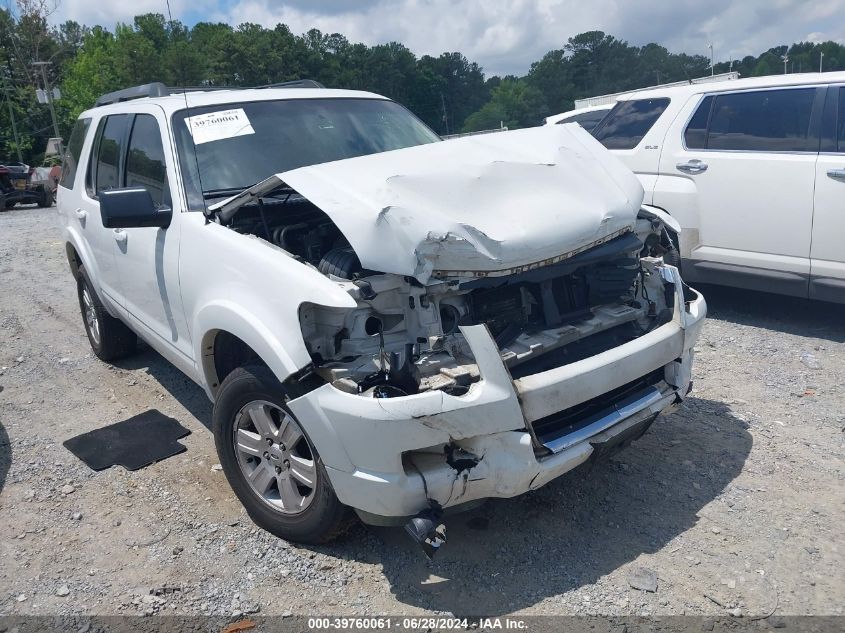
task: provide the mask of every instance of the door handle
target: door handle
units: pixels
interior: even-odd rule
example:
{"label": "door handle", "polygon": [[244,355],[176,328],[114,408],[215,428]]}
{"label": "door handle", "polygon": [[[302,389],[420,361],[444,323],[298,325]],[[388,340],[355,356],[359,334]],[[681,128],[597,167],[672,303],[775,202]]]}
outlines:
{"label": "door handle", "polygon": [[114,229],[113,235],[115,240],[119,243],[125,243],[128,237],[126,231],[122,229]]}
{"label": "door handle", "polygon": [[845,169],[832,169],[827,171],[827,175],[831,178],[838,180],[845,181]]}
{"label": "door handle", "polygon": [[87,217],[87,211],[83,209],[76,209],[75,212],[76,216],[80,221],[84,221]]}
{"label": "door handle", "polygon": [[699,174],[705,172],[708,168],[707,164],[698,159],[692,159],[687,162],[677,164],[676,167],[678,170],[691,175]]}

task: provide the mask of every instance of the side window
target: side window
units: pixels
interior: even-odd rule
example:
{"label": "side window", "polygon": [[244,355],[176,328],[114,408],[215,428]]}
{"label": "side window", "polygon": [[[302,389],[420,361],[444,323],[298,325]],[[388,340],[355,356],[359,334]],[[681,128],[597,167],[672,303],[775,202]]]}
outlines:
{"label": "side window", "polygon": [[97,158],[94,164],[95,169],[94,178],[94,194],[103,190],[120,186],[120,162],[123,151],[126,127],[130,115],[114,115],[106,118],[96,150]]}
{"label": "side window", "polygon": [[90,125],[91,118],[77,120],[72,130],[64,157],[59,185],[65,188],[72,189],[74,185],[75,178],[77,171],[85,138]]}
{"label": "side window", "polygon": [[670,102],[669,98],[656,98],[625,101],[619,102],[607,115],[592,134],[609,149],[632,149],[636,147],[662,114]]}
{"label": "side window", "polygon": [[690,120],[684,134],[684,139],[687,149],[703,149],[707,147],[707,126],[714,97],[708,95],[700,103],[693,116]]}
{"label": "side window", "polygon": [[159,125],[154,116],[146,114],[138,114],[135,118],[129,142],[129,146],[126,162],[126,187],[137,186],[143,186],[149,191],[155,203],[159,205],[170,205],[170,196],[166,172],[166,166]]}
{"label": "side window", "polygon": [[706,147],[711,150],[737,150],[770,152],[779,151],[808,151],[813,148],[810,136],[810,120],[816,92],[816,88],[802,88],[765,91],[751,91],[717,96],[712,110]]}
{"label": "side window", "polygon": [[608,112],[605,110],[597,110],[599,111],[594,111],[572,116],[572,117],[557,122],[559,124],[563,124],[575,122],[579,123],[586,131],[592,131]]}
{"label": "side window", "polygon": [[838,104],[839,102],[837,121],[836,125],[837,131],[837,151],[845,154],[845,87],[839,89],[839,95]]}

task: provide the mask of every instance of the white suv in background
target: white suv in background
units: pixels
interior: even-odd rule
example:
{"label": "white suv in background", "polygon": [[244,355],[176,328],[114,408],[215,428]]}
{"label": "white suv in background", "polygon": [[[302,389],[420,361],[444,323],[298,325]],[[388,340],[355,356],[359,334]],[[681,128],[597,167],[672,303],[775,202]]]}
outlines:
{"label": "white suv in background", "polygon": [[653,90],[620,97],[617,105],[592,133],[638,175],[646,191],[645,202],[668,212],[682,227],[680,246],[685,280],[714,283],[845,303],[845,72],[776,76]]}

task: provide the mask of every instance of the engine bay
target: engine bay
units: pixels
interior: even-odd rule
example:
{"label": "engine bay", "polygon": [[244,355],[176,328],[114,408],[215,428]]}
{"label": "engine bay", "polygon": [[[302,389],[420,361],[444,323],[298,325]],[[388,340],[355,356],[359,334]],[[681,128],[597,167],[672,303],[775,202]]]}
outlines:
{"label": "engine bay", "polygon": [[639,217],[635,229],[558,263],[507,276],[431,280],[425,285],[410,277],[364,270],[344,235],[325,213],[294,191],[259,200],[244,207],[228,224],[232,230],[264,239],[339,284],[357,303],[355,310],[337,310],[314,304],[300,306],[300,321],[304,341],[313,362],[314,372],[341,390],[370,397],[393,397],[437,389],[453,395],[464,395],[481,374],[459,328],[485,322],[514,378],[570,363],[637,338],[672,318],[675,293],[664,268],[663,256],[675,252],[670,234],[657,217]]}

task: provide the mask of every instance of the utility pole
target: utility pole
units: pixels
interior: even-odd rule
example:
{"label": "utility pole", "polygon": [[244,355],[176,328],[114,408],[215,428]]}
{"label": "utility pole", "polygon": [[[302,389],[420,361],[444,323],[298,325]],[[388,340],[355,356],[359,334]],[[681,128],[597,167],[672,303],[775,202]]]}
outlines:
{"label": "utility pole", "polygon": [[445,100],[443,93],[440,93],[443,113],[442,117],[443,119],[447,136],[449,133],[449,129],[447,113],[446,107]]}
{"label": "utility pole", "polygon": [[822,73],[823,71],[823,63],[824,53],[822,52],[820,52],[820,59],[819,72]]}
{"label": "utility pole", "polygon": [[40,62],[33,62],[32,66],[40,67],[42,77],[44,84],[44,88],[52,120],[54,131],[55,138],[61,138],[54,106],[53,94],[52,89],[50,86],[46,71],[46,66],[51,62],[38,61]]}
{"label": "utility pole", "polygon": [[711,61],[711,76],[714,76],[715,69],[714,58],[713,44],[711,43],[710,42],[709,46]]}
{"label": "utility pole", "polygon": [[18,162],[23,163],[17,127],[12,104],[8,92],[8,88],[5,77],[3,79],[3,86],[4,94],[8,107],[16,150]]}
{"label": "utility pole", "polygon": [[787,66],[789,61],[788,54],[783,54],[782,58],[784,65],[784,74],[787,74]]}

